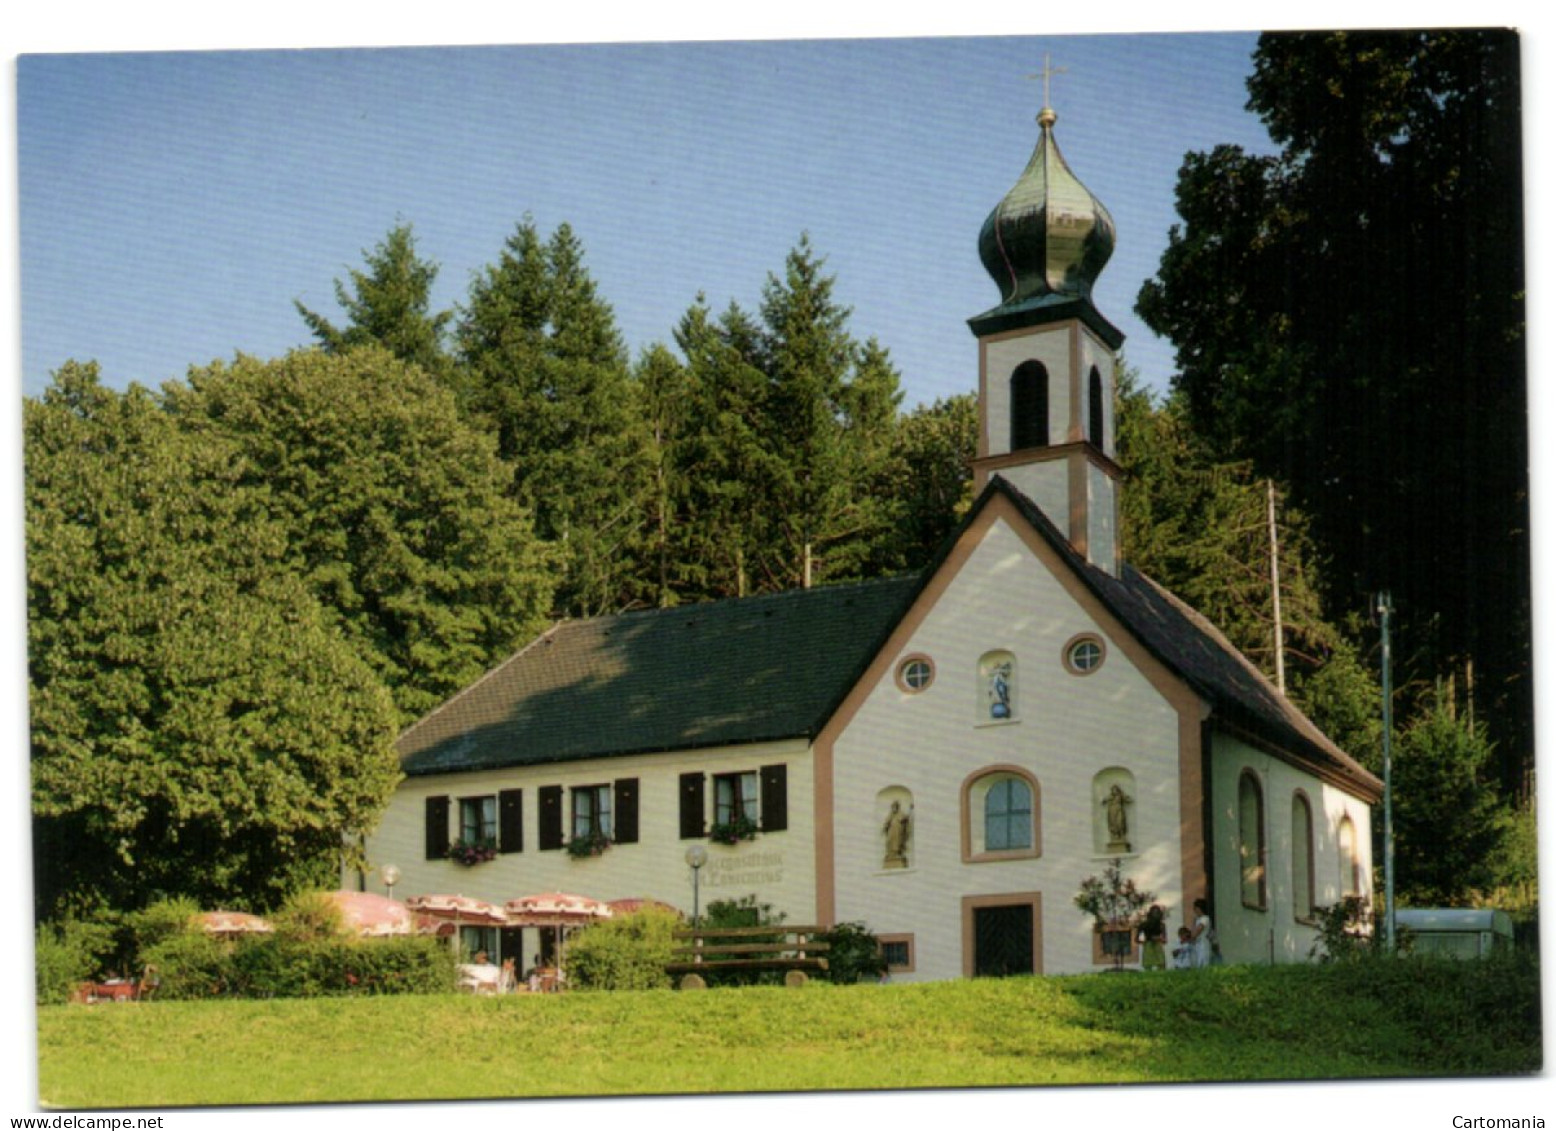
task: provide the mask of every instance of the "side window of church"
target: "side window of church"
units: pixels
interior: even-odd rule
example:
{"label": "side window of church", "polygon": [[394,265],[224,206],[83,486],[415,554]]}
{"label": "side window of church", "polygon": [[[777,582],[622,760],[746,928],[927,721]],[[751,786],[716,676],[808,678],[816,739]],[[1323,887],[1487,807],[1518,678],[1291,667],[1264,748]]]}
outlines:
{"label": "side window of church", "polygon": [[1293,794],[1291,816],[1292,828],[1291,851],[1293,918],[1299,921],[1312,921],[1314,909],[1312,815],[1308,800],[1300,790]]}
{"label": "side window of church", "polygon": [[1044,366],[1036,360],[1028,360],[1017,367],[1010,378],[1011,451],[1049,445],[1048,397],[1048,374]]}
{"label": "side window of church", "polygon": [[1338,839],[1341,891],[1342,895],[1360,895],[1360,876],[1357,858],[1355,826],[1347,815],[1341,819],[1338,830]]}
{"label": "side window of church", "polygon": [[980,718],[985,721],[1009,721],[1018,717],[1016,658],[1012,653],[1003,650],[986,653],[979,661]]}
{"label": "side window of church", "polygon": [[1245,907],[1263,910],[1266,905],[1266,852],[1262,790],[1252,771],[1244,771],[1240,777],[1238,791],[1239,839],[1242,902]]}

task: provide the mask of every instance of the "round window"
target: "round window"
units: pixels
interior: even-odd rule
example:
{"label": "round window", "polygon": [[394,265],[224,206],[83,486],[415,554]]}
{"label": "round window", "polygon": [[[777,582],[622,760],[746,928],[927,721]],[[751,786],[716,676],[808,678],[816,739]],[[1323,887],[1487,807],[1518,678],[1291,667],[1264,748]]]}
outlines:
{"label": "round window", "polygon": [[1086,635],[1073,640],[1067,645],[1064,657],[1066,666],[1072,673],[1080,675],[1089,674],[1101,666],[1104,658],[1104,650],[1101,640],[1094,636]]}
{"label": "round window", "polygon": [[910,657],[900,664],[897,673],[897,680],[902,689],[911,693],[922,691],[932,683],[934,676],[933,664],[926,657]]}

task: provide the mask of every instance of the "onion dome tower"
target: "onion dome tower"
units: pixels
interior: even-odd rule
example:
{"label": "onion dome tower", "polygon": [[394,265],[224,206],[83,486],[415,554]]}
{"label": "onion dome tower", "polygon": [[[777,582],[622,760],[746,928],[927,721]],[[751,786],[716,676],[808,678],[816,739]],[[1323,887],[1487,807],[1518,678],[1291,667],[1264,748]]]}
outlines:
{"label": "onion dome tower", "polygon": [[1114,460],[1113,400],[1117,351],[1125,338],[1092,304],[1092,286],[1114,250],[1115,226],[1107,210],[1070,170],[1054,138],[1055,112],[1045,104],[1038,116],[1039,139],[1024,172],[986,219],[979,236],[979,255],[1000,291],[1000,304],[968,320],[979,343],[980,430],[973,468],[977,488],[999,473],[1036,503],[1088,561],[1116,575],[1119,566],[1117,489],[1123,473]]}

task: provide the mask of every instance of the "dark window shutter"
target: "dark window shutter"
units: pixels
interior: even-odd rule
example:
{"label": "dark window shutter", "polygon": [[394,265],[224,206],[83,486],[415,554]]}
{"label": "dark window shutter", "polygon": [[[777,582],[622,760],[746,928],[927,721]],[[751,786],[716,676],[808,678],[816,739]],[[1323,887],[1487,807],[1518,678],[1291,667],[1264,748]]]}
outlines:
{"label": "dark window shutter", "polygon": [[761,793],[761,827],[764,832],[787,830],[787,783],[786,764],[763,766],[760,771]]}
{"label": "dark window shutter", "polygon": [[614,827],[612,839],[616,844],[634,844],[638,842],[638,779],[617,779],[614,784]]}
{"label": "dark window shutter", "polygon": [[545,786],[538,790],[539,813],[538,848],[543,851],[560,849],[563,844],[563,791],[561,786]]}
{"label": "dark window shutter", "polygon": [[680,802],[680,839],[695,839],[705,836],[704,818],[705,806],[705,775],[697,772],[680,774],[679,798]]}
{"label": "dark window shutter", "polygon": [[425,856],[429,860],[446,858],[450,844],[449,831],[450,797],[446,796],[434,796],[425,798]]}
{"label": "dark window shutter", "polygon": [[520,788],[500,791],[498,800],[499,820],[499,853],[519,853],[523,848],[522,798],[523,792]]}

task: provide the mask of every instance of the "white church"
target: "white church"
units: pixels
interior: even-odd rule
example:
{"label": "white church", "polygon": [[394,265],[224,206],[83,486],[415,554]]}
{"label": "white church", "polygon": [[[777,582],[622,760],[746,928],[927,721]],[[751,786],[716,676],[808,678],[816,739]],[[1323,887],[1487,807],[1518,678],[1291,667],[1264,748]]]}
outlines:
{"label": "white church", "polygon": [[[1062,160],[1047,107],[1028,167],[984,223],[978,248],[1003,300],[969,322],[978,343],[979,426],[975,505],[921,575],[560,623],[411,727],[397,741],[405,778],[366,850],[372,891],[393,864],[401,895],[456,892],[496,902],[558,889],[604,900],[647,897],[691,913],[694,902],[754,896],[798,923],[862,922],[879,936],[894,981],[1092,970],[1110,963],[1074,894],[1113,860],[1168,911],[1170,933],[1192,921],[1192,902],[1207,899],[1227,963],[1303,962],[1315,937],[1314,909],[1352,893],[1370,895],[1370,813],[1382,784],[1317,729],[1201,616],[1120,559],[1113,403],[1118,332],[1092,304],[1091,287],[1114,249],[1113,220]],[[526,941],[512,929],[479,940],[487,950],[515,952]],[[708,860],[695,874],[686,861],[689,846],[704,845]]]}

